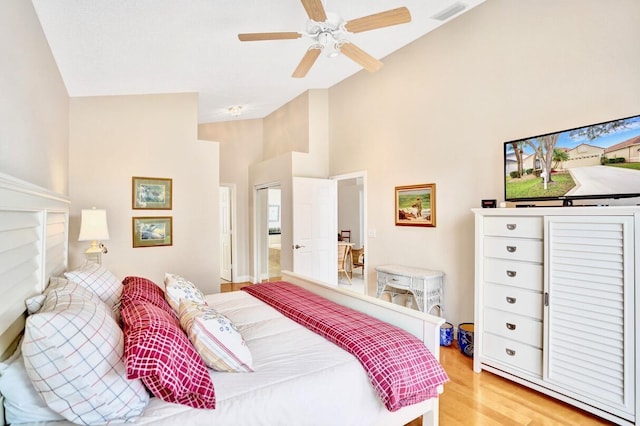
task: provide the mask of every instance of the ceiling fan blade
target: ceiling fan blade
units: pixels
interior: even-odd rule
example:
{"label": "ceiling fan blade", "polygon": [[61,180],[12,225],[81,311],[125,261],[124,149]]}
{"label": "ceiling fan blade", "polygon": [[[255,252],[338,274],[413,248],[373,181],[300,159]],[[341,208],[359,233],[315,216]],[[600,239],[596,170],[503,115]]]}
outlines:
{"label": "ceiling fan blade", "polygon": [[369,72],[374,72],[380,69],[383,65],[383,63],[356,46],[352,43],[345,43],[340,46],[340,51],[348,57],[354,61],[359,64]]}
{"label": "ceiling fan blade", "polygon": [[300,33],[294,32],[273,32],[269,33],[250,33],[238,34],[239,41],[256,41],[271,40],[292,39],[296,39],[302,36]]}
{"label": "ceiling fan blade", "polygon": [[292,75],[293,78],[301,78],[305,77],[308,72],[315,62],[321,53],[321,49],[313,48],[309,48],[300,62]]}
{"label": "ceiling fan blade", "polygon": [[345,24],[345,29],[352,33],[357,33],[374,29],[406,23],[411,21],[411,16],[409,10],[405,7],[401,7],[399,8],[390,10],[351,20]]}
{"label": "ceiling fan blade", "polygon": [[327,20],[326,12],[325,11],[321,0],[302,0],[302,3],[310,19],[317,22],[323,22]]}

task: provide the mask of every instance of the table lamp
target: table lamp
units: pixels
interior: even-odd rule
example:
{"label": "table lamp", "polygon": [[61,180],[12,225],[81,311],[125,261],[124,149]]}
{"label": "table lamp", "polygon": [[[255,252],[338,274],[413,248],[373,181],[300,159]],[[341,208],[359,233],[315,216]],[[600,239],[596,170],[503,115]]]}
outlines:
{"label": "table lamp", "polygon": [[107,253],[107,248],[100,241],[108,240],[109,236],[107,224],[106,210],[102,209],[96,209],[95,207],[91,209],[83,209],[81,212],[81,226],[78,241],[91,241],[90,247],[85,252],[88,258],[95,258],[96,263],[101,264],[101,255]]}

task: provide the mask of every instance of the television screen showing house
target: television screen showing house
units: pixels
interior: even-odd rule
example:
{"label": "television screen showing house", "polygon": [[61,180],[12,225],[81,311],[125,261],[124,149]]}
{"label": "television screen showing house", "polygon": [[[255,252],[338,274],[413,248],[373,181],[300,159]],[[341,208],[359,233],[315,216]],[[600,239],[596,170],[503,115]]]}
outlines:
{"label": "television screen showing house", "polygon": [[506,142],[504,146],[505,181],[505,197],[507,201],[560,198],[565,197],[586,198],[616,196],[637,196],[640,192],[640,115],[558,132]]}

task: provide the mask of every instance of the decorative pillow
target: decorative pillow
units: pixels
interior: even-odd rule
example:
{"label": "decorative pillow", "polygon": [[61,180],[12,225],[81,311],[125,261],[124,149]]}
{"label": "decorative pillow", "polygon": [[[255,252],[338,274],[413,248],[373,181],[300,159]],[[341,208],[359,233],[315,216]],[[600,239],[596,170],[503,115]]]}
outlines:
{"label": "decorative pillow", "polygon": [[51,276],[49,280],[49,284],[43,293],[30,297],[25,300],[25,304],[27,309],[28,316],[37,312],[41,309],[46,297],[47,293],[52,290],[64,287],[69,284],[67,278],[61,277]]}
{"label": "decorative pillow", "polygon": [[180,305],[179,313],[180,323],[197,351],[208,366],[218,371],[237,372],[252,372],[252,356],[246,343],[234,324],[226,317],[209,306],[183,300]]}
{"label": "decorative pillow", "polygon": [[45,294],[40,294],[33,296],[26,299],[25,302],[27,313],[29,315],[36,313],[41,309],[46,297]]}
{"label": "decorative pillow", "polygon": [[123,289],[121,297],[121,304],[123,307],[131,304],[148,302],[170,313],[174,312],[165,299],[163,289],[151,281],[145,278],[133,276],[124,277],[123,284]]}
{"label": "decorative pillow", "polygon": [[203,293],[192,283],[181,276],[180,275],[165,273],[164,283],[165,285],[165,298],[177,316],[178,313],[181,300],[190,300],[199,304],[207,304]]}
{"label": "decorative pillow", "polygon": [[97,424],[128,421],[140,415],[149,401],[149,395],[140,380],[127,380],[123,357],[123,333],[111,316],[111,310],[101,301],[96,302],[77,292],[66,291],[66,287],[48,292],[42,309],[37,313],[27,317],[22,352],[27,373],[35,389],[50,408],[74,423]]}
{"label": "decorative pillow", "polygon": [[28,422],[42,422],[64,420],[64,418],[54,411],[50,409],[42,399],[33,386],[27,374],[21,352],[19,346],[12,356],[3,363],[0,363],[0,392],[4,397],[5,421],[9,424],[14,424]]}
{"label": "decorative pillow", "polygon": [[215,408],[215,395],[212,380],[204,363],[187,338],[174,315],[150,303],[140,303],[123,306],[121,314],[124,322],[125,346],[125,358],[127,377],[131,379],[140,378],[155,396],[165,401],[187,405],[196,408]]}
{"label": "decorative pillow", "polygon": [[104,302],[111,308],[117,306],[119,301],[122,290],[122,283],[109,271],[101,265],[93,262],[86,262],[83,266],[78,269],[64,273],[67,279],[75,282],[83,286],[93,292]]}
{"label": "decorative pillow", "polygon": [[94,303],[100,305],[109,311],[111,317],[119,323],[119,313],[117,309],[107,306],[97,295],[80,284],[63,278],[58,278],[55,280],[51,279],[49,285],[43,294],[34,296],[25,300],[28,314],[31,315],[40,311],[47,302],[50,305],[49,310],[51,309],[51,305],[60,297],[65,297],[72,293],[77,297],[85,299]]}

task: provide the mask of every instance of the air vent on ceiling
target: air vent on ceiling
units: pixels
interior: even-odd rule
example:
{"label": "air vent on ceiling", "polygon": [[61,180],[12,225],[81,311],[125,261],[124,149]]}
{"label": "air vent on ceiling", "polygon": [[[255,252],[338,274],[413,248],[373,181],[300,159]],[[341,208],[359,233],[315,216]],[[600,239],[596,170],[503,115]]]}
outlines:
{"label": "air vent on ceiling", "polygon": [[436,20],[445,21],[455,15],[456,15],[466,9],[466,5],[460,2],[453,3],[454,4],[434,15],[431,18]]}

